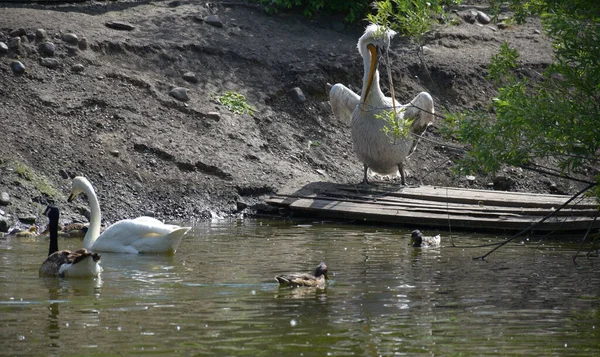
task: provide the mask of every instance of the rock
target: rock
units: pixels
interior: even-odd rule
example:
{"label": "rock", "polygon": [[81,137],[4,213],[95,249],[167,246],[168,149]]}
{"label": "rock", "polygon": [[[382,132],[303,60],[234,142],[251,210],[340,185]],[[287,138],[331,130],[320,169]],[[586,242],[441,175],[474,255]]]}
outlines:
{"label": "rock", "polygon": [[7,218],[3,217],[0,217],[0,232],[2,232],[7,233],[10,226],[10,223]]}
{"label": "rock", "polygon": [[142,216],[150,217],[154,217],[156,216],[155,212],[154,212],[150,210],[147,210],[143,212]]}
{"label": "rock", "polygon": [[469,184],[473,184],[475,182],[476,178],[475,176],[471,175],[467,175],[466,178]]}
{"label": "rock", "polygon": [[11,63],[11,68],[15,74],[21,74],[25,72],[26,68],[24,64],[19,61],[14,61],[12,62]]}
{"label": "rock", "polygon": [[13,37],[9,39],[8,44],[9,49],[17,50],[20,48],[21,44],[21,38],[19,37]]}
{"label": "rock", "polygon": [[193,72],[188,72],[184,74],[183,74],[182,78],[188,82],[193,83],[198,83],[198,80],[195,73]]}
{"label": "rock", "polygon": [[474,10],[467,10],[465,11],[461,11],[457,13],[458,16],[462,18],[465,22],[472,24],[474,24],[477,20],[477,12]]}
{"label": "rock", "polygon": [[44,42],[40,44],[38,49],[41,53],[43,55],[50,56],[54,56],[56,48],[55,44],[51,42]]}
{"label": "rock", "polygon": [[208,24],[216,27],[221,28],[223,27],[223,23],[217,15],[208,15],[204,20],[204,22]]}
{"label": "rock", "polygon": [[26,35],[26,31],[24,28],[21,28],[17,29],[13,29],[13,30],[9,32],[9,36],[12,37],[20,37]]}
{"label": "rock", "polygon": [[19,221],[25,224],[34,224],[36,221],[37,216],[29,213],[21,213],[23,214],[18,214],[18,217]]}
{"label": "rock", "polygon": [[109,152],[112,156],[117,157],[119,157],[120,153],[119,150],[110,150]]}
{"label": "rock", "polygon": [[493,187],[495,190],[506,191],[510,190],[515,184],[514,180],[506,176],[495,176],[493,180]]}
{"label": "rock", "polygon": [[47,37],[47,32],[43,29],[37,29],[35,33],[35,39],[38,41],[42,41],[46,39]]}
{"label": "rock", "polygon": [[220,121],[221,117],[221,116],[219,112],[208,112],[206,116],[210,119],[212,119],[216,121]]}
{"label": "rock", "polygon": [[242,201],[238,201],[237,200],[236,205],[237,212],[240,212],[244,210],[248,207],[248,204]]}
{"label": "rock", "polygon": [[288,93],[290,96],[295,102],[300,104],[305,102],[306,100],[306,98],[304,94],[300,88],[296,87],[293,87]]}
{"label": "rock", "polygon": [[79,41],[79,39],[77,35],[73,33],[67,33],[62,36],[62,40],[67,43],[73,45],[77,45]]}
{"label": "rock", "polygon": [[477,11],[477,20],[482,24],[489,24],[491,21],[490,17],[485,13],[481,11]]}
{"label": "rock", "polygon": [[7,192],[3,192],[1,193],[0,194],[0,205],[2,206],[6,206],[10,204],[10,197],[8,193]]}
{"label": "rock", "polygon": [[505,22],[501,22],[497,24],[497,27],[500,29],[506,29],[508,28],[508,24],[504,23]]}
{"label": "rock", "polygon": [[105,23],[105,26],[112,29],[124,31],[131,31],[135,29],[135,26],[132,25],[126,22],[118,21],[110,21]]}
{"label": "rock", "polygon": [[59,65],[60,64],[58,59],[54,58],[50,58],[46,57],[41,59],[41,64],[46,67],[52,69],[56,69]]}
{"label": "rock", "polygon": [[83,51],[83,50],[87,50],[89,46],[88,43],[87,38],[83,37],[79,40],[78,45],[79,49]]}
{"label": "rock", "polygon": [[72,66],[71,69],[73,72],[78,73],[83,72],[85,68],[84,68],[83,64],[77,63]]}
{"label": "rock", "polygon": [[180,101],[189,101],[188,91],[187,88],[179,87],[174,87],[169,93],[169,95]]}
{"label": "rock", "polygon": [[5,54],[7,53],[9,49],[7,45],[7,44],[3,43],[5,42],[0,42],[0,56]]}

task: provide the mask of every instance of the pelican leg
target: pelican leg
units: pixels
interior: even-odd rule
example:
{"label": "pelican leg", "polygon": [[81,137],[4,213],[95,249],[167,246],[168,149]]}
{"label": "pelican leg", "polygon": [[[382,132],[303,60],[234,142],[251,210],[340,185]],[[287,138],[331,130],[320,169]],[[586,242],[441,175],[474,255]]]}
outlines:
{"label": "pelican leg", "polygon": [[402,162],[398,164],[398,169],[400,173],[401,179],[401,185],[406,186],[406,175],[404,169],[404,162],[403,164]]}

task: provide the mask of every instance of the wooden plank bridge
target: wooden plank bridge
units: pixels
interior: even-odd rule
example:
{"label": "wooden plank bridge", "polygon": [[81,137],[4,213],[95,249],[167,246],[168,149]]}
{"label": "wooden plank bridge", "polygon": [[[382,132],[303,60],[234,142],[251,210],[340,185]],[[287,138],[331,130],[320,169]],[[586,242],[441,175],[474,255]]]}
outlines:
{"label": "wooden plank bridge", "polygon": [[600,219],[595,220],[598,210],[598,205],[594,199],[586,198],[576,199],[564,208],[556,211],[572,197],[563,195],[540,194],[429,186],[411,187],[402,187],[390,185],[376,185],[369,187],[349,185],[321,183],[318,187],[311,190],[301,190],[292,194],[276,194],[265,201],[270,205],[288,209],[294,214],[321,218],[370,223],[396,224],[411,227],[427,227],[425,228],[500,231],[519,231],[529,227],[554,212],[553,216],[536,225],[532,231],[544,234],[552,232],[559,233],[587,230],[592,225],[593,229],[600,228]]}

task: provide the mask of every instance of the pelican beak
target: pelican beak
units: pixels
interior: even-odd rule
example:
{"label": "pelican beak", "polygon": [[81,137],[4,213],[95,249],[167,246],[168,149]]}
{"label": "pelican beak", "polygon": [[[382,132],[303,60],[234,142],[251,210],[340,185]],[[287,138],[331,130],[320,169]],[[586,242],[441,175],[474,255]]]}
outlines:
{"label": "pelican beak", "polygon": [[377,70],[378,58],[377,50],[376,46],[372,44],[368,44],[366,48],[370,51],[371,59],[369,73],[367,83],[367,87],[365,92],[365,96],[363,99],[363,105],[360,112],[363,112],[366,108],[366,101],[369,95],[372,88],[373,81],[375,72]]}

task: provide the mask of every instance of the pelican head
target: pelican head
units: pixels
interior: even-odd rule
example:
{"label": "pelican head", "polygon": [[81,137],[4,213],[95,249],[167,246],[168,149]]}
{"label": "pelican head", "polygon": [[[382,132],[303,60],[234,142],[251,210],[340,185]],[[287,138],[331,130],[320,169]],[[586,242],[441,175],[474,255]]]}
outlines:
{"label": "pelican head", "polygon": [[360,38],[357,45],[359,52],[363,58],[365,69],[365,77],[363,83],[363,92],[361,96],[361,101],[363,104],[361,111],[365,110],[367,99],[371,92],[374,82],[379,85],[378,71],[377,70],[379,59],[382,52],[388,49],[392,38],[396,33],[396,32],[379,25],[371,24],[366,29],[364,34]]}

